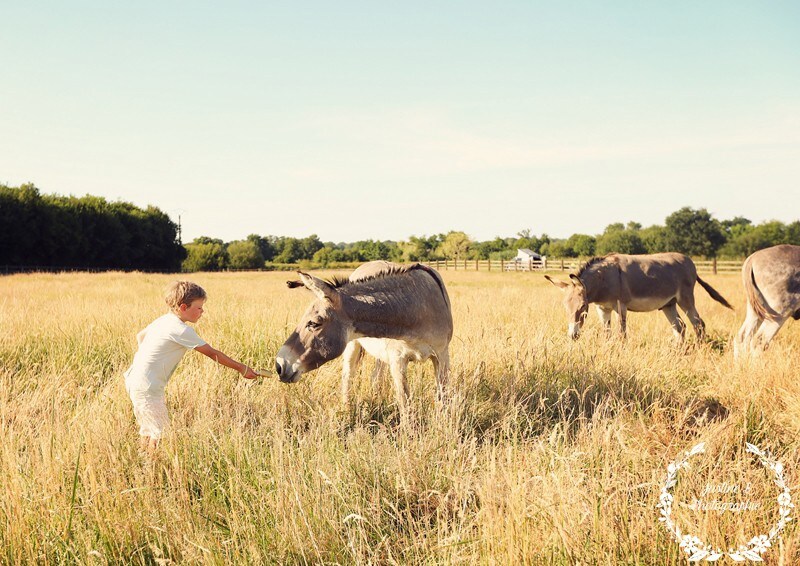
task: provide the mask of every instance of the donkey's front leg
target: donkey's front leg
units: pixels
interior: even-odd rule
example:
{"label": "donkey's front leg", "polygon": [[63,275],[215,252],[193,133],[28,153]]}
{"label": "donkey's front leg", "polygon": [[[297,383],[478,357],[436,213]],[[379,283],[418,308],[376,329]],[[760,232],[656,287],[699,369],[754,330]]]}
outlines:
{"label": "donkey's front leg", "polygon": [[363,353],[363,347],[356,341],[354,340],[348,343],[343,354],[343,364],[341,388],[341,399],[343,404],[348,405],[350,398],[350,384],[352,376],[357,370],[357,367]]}
{"label": "donkey's front leg", "polygon": [[606,335],[608,336],[611,331],[611,321],[613,309],[603,305],[597,304],[596,309],[597,314],[600,320]]}

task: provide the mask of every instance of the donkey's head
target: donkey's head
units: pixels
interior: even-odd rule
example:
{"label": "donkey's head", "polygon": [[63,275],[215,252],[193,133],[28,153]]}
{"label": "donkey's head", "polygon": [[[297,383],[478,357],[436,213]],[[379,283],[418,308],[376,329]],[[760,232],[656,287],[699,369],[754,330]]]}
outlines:
{"label": "donkey's head", "polygon": [[586,288],[578,276],[571,274],[569,282],[564,282],[553,279],[549,276],[545,274],[545,278],[564,292],[564,298],[563,302],[568,318],[568,336],[573,339],[579,338],[581,328],[587,316],[589,303],[588,304]]}
{"label": "donkey's head", "polygon": [[352,324],[342,311],[342,298],[339,290],[329,283],[300,271],[301,285],[296,282],[288,282],[290,288],[302,286],[310,290],[316,295],[316,299],[305,312],[296,328],[280,349],[276,357],[276,371],[281,381],[288,383],[298,382],[304,372],[311,371],[342,354],[350,338],[352,331]]}

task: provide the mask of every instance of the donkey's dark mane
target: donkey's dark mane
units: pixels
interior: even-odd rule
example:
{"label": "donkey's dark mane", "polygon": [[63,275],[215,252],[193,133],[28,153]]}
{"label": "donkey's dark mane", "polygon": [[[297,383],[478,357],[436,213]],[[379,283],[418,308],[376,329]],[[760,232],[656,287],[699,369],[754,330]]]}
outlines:
{"label": "donkey's dark mane", "polygon": [[608,259],[611,254],[603,256],[597,256],[593,257],[583,264],[579,269],[575,275],[579,278],[591,267]]}
{"label": "donkey's dark mane", "polygon": [[442,280],[436,271],[428,266],[420,263],[415,263],[408,265],[396,265],[370,276],[353,281],[340,276],[334,276],[326,281],[335,288],[340,288],[386,278],[419,270],[423,271],[430,275],[435,281],[440,289],[445,302],[449,304]]}
{"label": "donkey's dark mane", "polygon": [[335,288],[339,288],[344,286],[348,284],[349,280],[345,277],[335,275],[323,280],[330,285]]}
{"label": "donkey's dark mane", "polygon": [[338,276],[334,276],[325,281],[335,288],[339,288],[354,284],[357,284],[385,278],[400,274],[406,273],[413,270],[425,268],[419,263],[409,265],[393,266],[378,273],[353,281],[346,277]]}

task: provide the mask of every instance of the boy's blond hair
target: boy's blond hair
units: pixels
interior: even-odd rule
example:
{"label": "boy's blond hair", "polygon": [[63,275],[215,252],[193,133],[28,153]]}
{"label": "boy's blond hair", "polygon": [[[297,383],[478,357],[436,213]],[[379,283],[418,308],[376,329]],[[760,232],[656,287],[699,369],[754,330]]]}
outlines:
{"label": "boy's blond hair", "polygon": [[188,281],[174,281],[165,288],[164,297],[167,304],[173,311],[178,310],[181,304],[191,305],[192,302],[198,299],[206,299],[207,295],[204,289],[195,283]]}

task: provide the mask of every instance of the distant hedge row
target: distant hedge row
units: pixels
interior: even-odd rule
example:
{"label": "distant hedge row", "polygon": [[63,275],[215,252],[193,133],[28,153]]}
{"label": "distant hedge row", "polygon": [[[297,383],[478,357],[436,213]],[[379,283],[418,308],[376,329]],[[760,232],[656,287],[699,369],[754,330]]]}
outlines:
{"label": "distant hedge row", "polygon": [[0,266],[54,268],[109,268],[129,270],[179,271],[186,252],[178,240],[177,225],[162,211],[152,206],[142,209],[125,202],[110,202],[101,197],[89,196],[80,197],[51,195],[42,195],[34,185],[26,184],[16,188],[0,184]]}

